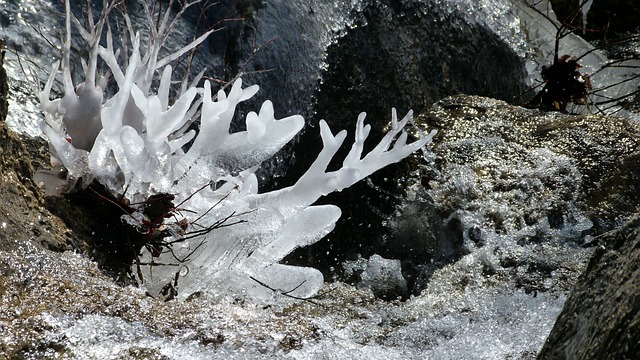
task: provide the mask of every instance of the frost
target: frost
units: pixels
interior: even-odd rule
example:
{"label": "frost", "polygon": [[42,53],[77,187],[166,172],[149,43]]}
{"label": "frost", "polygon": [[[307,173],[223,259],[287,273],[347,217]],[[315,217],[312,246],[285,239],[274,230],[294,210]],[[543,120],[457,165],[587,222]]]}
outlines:
{"label": "frost", "polygon": [[[116,3],[103,2],[104,10],[92,28],[86,29],[70,14],[67,0],[66,38],[63,45],[63,60],[55,65],[40,95],[41,107],[47,118],[40,124],[49,141],[54,171],[38,175],[52,193],[85,187],[95,180],[104,185],[115,199],[125,199],[131,210],[123,214],[122,220],[151,236],[162,231],[162,246],[146,246],[133,270],[152,294],[178,293],[179,298],[201,290],[217,296],[246,294],[255,298],[272,296],[274,291],[301,298],[313,296],[323,283],[323,277],[317,269],[284,265],[279,262],[294,249],[315,243],[331,231],[340,215],[340,209],[332,205],[311,205],[322,196],[348,187],[386,165],[397,162],[429,143],[435,132],[409,143],[404,128],[411,119],[411,111],[399,121],[394,108],[391,129],[371,152],[364,153],[363,148],[371,128],[364,123],[365,113],[359,116],[355,131],[355,140],[340,169],[327,172],[327,167],[346,138],[346,130],[333,134],[326,122],[319,122],[323,148],[309,169],[293,186],[260,194],[255,172],[262,162],[270,158],[302,129],[305,120],[299,115],[276,120],[271,101],[264,102],[259,111],[246,114],[246,130],[233,133],[229,131],[238,104],[251,98],[259,90],[257,85],[245,87],[239,78],[227,91],[221,90],[214,94],[208,81],[198,87],[202,72],[188,85],[185,77],[172,98],[172,68],[170,63],[202,42],[211,32],[206,33],[182,49],[161,59],[157,57],[173,23],[168,13],[156,19],[148,7],[149,32],[146,38],[134,32],[128,17],[123,15],[127,30],[121,37],[130,37],[131,49],[115,49],[111,30],[106,21]],[[70,63],[70,30],[72,20],[91,49],[84,65],[83,81],[76,85],[72,79]],[[164,197],[172,199],[172,207],[158,219],[149,215],[150,201]],[[52,87],[61,67],[64,95],[61,99],[50,100]],[[105,90],[110,81],[117,84],[117,92],[110,97]],[[58,180],[61,168],[66,168],[66,188]],[[102,77],[99,66],[108,68]],[[141,37],[149,41],[144,47]]]}

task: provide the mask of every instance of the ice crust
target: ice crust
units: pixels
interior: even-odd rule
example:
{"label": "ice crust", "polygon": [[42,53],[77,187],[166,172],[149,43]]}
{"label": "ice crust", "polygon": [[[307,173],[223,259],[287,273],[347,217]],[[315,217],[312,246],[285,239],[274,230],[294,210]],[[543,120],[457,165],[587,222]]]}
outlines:
{"label": "ice crust", "polygon": [[[93,29],[86,29],[70,14],[67,0],[67,37],[64,43],[62,61],[55,64],[48,81],[40,94],[41,107],[47,117],[40,124],[49,141],[55,175],[62,166],[67,170],[67,188],[53,181],[48,192],[67,191],[77,185],[84,187],[96,180],[102,184],[117,198],[125,197],[131,204],[144,202],[151,195],[166,193],[175,195],[174,204],[180,204],[171,219],[186,220],[190,225],[186,231],[201,231],[200,235],[179,242],[159,255],[144,251],[141,257],[143,281],[150,293],[156,294],[180,274],[179,294],[183,297],[195,292],[209,292],[216,296],[243,294],[257,298],[268,298],[274,290],[303,298],[313,296],[323,284],[323,277],[317,269],[283,265],[278,262],[296,248],[315,243],[332,230],[341,210],[333,205],[311,206],[321,196],[344,189],[386,165],[397,162],[429,143],[436,131],[409,144],[403,128],[411,120],[412,111],[399,121],[394,108],[391,129],[370,153],[362,153],[371,126],[364,124],[365,114],[359,116],[355,132],[355,140],[340,169],[327,172],[327,167],[346,138],[346,130],[333,135],[326,122],[320,121],[320,133],[324,145],[318,157],[305,174],[291,187],[260,194],[255,172],[262,162],[271,157],[302,129],[305,119],[297,115],[276,120],[272,103],[266,100],[258,112],[246,114],[246,131],[231,133],[230,128],[238,104],[251,98],[259,90],[257,85],[243,88],[242,80],[237,78],[228,91],[220,90],[214,95],[208,80],[199,88],[199,73],[188,87],[185,78],[173,99],[169,95],[173,87],[171,62],[206,38],[207,33],[174,54],[158,60],[158,54],[163,44],[163,36],[171,29],[169,17],[164,17],[155,29],[155,20],[149,10],[149,44],[143,49],[141,35],[130,28],[130,20],[125,16],[132,45],[127,59],[119,55],[122,49],[114,49],[111,29],[107,28],[104,46],[99,43],[111,6],[106,6]],[[70,47],[70,29],[72,20],[91,49],[86,61],[84,80],[77,85],[72,80],[69,61]],[[123,221],[142,229],[151,219],[144,217],[142,205],[132,214],[123,214]],[[64,97],[50,101],[52,84],[58,75],[61,63]],[[118,92],[104,100],[108,81],[116,81]],[[99,76],[98,65],[106,65],[112,78]],[[197,132],[188,129],[194,123],[200,125]],[[177,232],[172,241],[185,236]],[[46,182],[48,174],[38,177]],[[184,145],[191,141],[191,146],[185,150]]]}

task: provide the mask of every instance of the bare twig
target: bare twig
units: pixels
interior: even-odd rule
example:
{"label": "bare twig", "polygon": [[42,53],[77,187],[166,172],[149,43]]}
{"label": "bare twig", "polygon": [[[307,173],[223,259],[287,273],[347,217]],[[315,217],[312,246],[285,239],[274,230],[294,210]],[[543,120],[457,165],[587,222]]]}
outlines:
{"label": "bare twig", "polygon": [[309,297],[310,298],[299,297],[291,294],[306,282],[306,280],[301,283],[292,289],[287,291],[278,289],[276,289],[250,275],[250,279],[251,279],[260,285],[278,294],[297,300],[308,302],[317,305],[324,306],[312,300],[317,299],[317,296]]}

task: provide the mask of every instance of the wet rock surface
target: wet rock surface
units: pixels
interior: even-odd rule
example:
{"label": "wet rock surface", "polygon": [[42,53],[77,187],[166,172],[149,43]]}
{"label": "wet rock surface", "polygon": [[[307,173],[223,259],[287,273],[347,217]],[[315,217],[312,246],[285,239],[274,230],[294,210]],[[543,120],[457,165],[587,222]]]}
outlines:
{"label": "wet rock surface", "polygon": [[0,118],[3,122],[5,118],[6,119],[8,107],[9,88],[7,74],[3,66],[4,58],[6,52],[4,48],[4,41],[0,39]]}
{"label": "wet rock surface", "polygon": [[[287,351],[301,339],[312,337],[315,328],[300,317],[295,318],[274,317],[251,306],[233,305],[213,306],[197,301],[166,303],[149,297],[138,289],[116,285],[112,278],[105,276],[101,270],[84,256],[70,252],[60,253],[43,250],[32,242],[8,239],[3,241],[3,248],[0,253],[0,330],[3,334],[0,344],[0,359],[38,359],[61,357],[76,359],[166,359],[162,348],[152,345],[155,338],[177,339],[176,350],[185,354],[200,353],[206,359],[219,345],[231,350],[246,346],[264,346],[263,350],[270,352]],[[5,246],[11,242],[13,250],[8,251]],[[88,352],[77,349],[84,347],[92,349]],[[182,345],[189,342],[191,347]]]}
{"label": "wet rock surface", "polygon": [[[635,194],[639,172],[636,166],[640,141],[640,127],[622,118],[593,115],[572,115],[519,108],[497,100],[470,96],[455,96],[440,101],[428,112],[421,116],[420,121],[440,130],[433,147],[434,155],[431,160],[436,171],[421,178],[445,218],[461,210],[484,214],[484,223],[490,223],[495,231],[516,231],[530,225],[546,221],[549,227],[558,229],[587,219],[594,224],[590,232],[596,235],[618,226],[634,212],[640,201]],[[499,210],[500,202],[512,209],[499,215],[491,210]]]}
{"label": "wet rock surface", "polygon": [[603,235],[598,241],[601,245],[596,250],[585,271],[578,280],[540,354],[538,359],[640,359],[640,216],[636,215],[621,228]]}

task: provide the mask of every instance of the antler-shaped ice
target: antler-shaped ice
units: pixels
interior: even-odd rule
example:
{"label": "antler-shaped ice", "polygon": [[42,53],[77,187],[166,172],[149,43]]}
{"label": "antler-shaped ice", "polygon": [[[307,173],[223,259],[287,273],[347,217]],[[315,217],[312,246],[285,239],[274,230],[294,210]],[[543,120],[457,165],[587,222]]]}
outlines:
{"label": "antler-shaped ice", "polygon": [[[178,258],[189,258],[189,275],[182,278],[182,286],[192,291],[207,289],[231,288],[235,292],[248,289],[256,296],[269,294],[269,288],[276,289],[295,297],[310,297],[319,290],[323,282],[323,275],[316,269],[278,264],[281,260],[297,248],[313,244],[330,232],[340,216],[340,209],[332,205],[310,206],[320,197],[334,191],[340,191],[385,166],[399,161],[431,141],[435,131],[407,145],[407,135],[403,129],[413,115],[411,111],[399,122],[395,110],[392,110],[392,128],[374,149],[363,157],[363,148],[371,127],[364,124],[365,114],[360,115],[357,122],[355,141],[341,168],[327,173],[326,168],[344,141],[347,134],[343,130],[334,137],[325,121],[320,126],[324,146],[315,162],[296,184],[288,188],[261,194],[249,191],[221,202],[211,219],[219,218],[234,212],[250,212],[242,218],[248,222],[217,230],[198,239],[195,245],[177,250]],[[161,275],[154,269],[157,287],[170,280],[171,273]],[[166,254],[158,261],[178,265],[173,255]],[[251,173],[242,175],[250,182],[254,179]],[[233,281],[224,281],[231,276]],[[193,209],[198,206],[191,203]]]}
{"label": "antler-shaped ice", "polygon": [[322,196],[335,191],[339,191],[370,175],[374,172],[390,164],[400,161],[416,150],[420,149],[430,142],[435,134],[435,130],[410,144],[406,143],[408,137],[404,129],[406,125],[412,118],[413,112],[409,111],[402,120],[398,122],[396,110],[392,108],[392,127],[374,149],[363,157],[364,144],[370,132],[370,125],[363,124],[367,113],[360,113],[356,126],[355,140],[340,169],[330,172],[326,171],[327,167],[344,141],[347,134],[345,129],[334,136],[325,121],[320,122],[321,135],[323,142],[323,148],[318,157],[304,175],[291,188],[283,189],[283,202],[289,204],[299,204],[295,206],[289,206],[293,212],[299,207],[310,205]]}
{"label": "antler-shaped ice", "polygon": [[[340,169],[327,172],[327,167],[346,138],[345,130],[334,136],[325,121],[319,122],[323,148],[309,170],[291,187],[260,194],[255,172],[262,162],[271,157],[302,129],[305,120],[296,114],[277,121],[271,101],[265,101],[258,112],[249,112],[245,119],[246,130],[232,133],[230,129],[238,104],[251,98],[258,90],[257,84],[243,89],[241,79],[234,81],[228,93],[221,89],[214,97],[208,80],[201,89],[197,85],[203,73],[198,74],[189,87],[184,77],[172,103],[171,96],[172,69],[169,63],[204,40],[210,31],[164,59],[158,60],[159,51],[175,21],[166,14],[156,23],[148,7],[149,30],[147,47],[141,51],[139,34],[132,31],[131,20],[124,14],[126,32],[122,34],[123,49],[116,50],[107,17],[117,2],[104,0],[101,18],[96,24],[89,12],[88,31],[70,13],[67,0],[67,36],[63,45],[62,74],[65,95],[60,99],[49,101],[52,86],[58,70],[57,64],[39,97],[47,118],[40,125],[49,140],[54,165],[64,164],[68,171],[69,189],[79,178],[86,187],[95,178],[116,196],[125,196],[131,203],[144,202],[156,193],[172,194],[180,208],[189,210],[173,214],[180,220],[182,230],[187,222],[187,236],[176,234],[166,240],[163,254],[147,253],[141,263],[151,264],[143,268],[144,282],[150,291],[158,290],[175,278],[176,269],[184,266],[190,270],[180,278],[181,297],[195,291],[210,290],[218,293],[247,291],[250,296],[268,295],[274,288],[295,297],[309,297],[317,292],[324,279],[317,269],[284,265],[279,262],[296,248],[315,243],[331,231],[340,215],[340,209],[333,205],[311,206],[317,199],[333,191],[340,191],[385,166],[398,161],[430,142],[435,132],[408,144],[404,128],[412,116],[411,111],[399,122],[393,109],[391,129],[371,152],[363,154],[364,144],[371,130],[364,122],[365,114],[359,116],[356,126],[355,140]],[[77,88],[73,85],[69,62],[71,18],[90,47],[83,81]],[[118,92],[103,102],[108,75],[97,81],[98,58],[102,59],[117,85]],[[139,226],[146,221],[142,208],[131,214],[123,214],[127,223]],[[161,72],[156,94],[150,93],[156,72]],[[42,180],[53,177],[58,187],[58,172],[41,175]],[[105,24],[107,28],[106,47],[99,46]],[[126,37],[131,37],[131,50],[127,45]],[[188,129],[199,124],[198,132]],[[182,147],[192,141],[188,150]],[[158,262],[171,266],[158,267]],[[169,246],[174,241],[180,245]]]}

